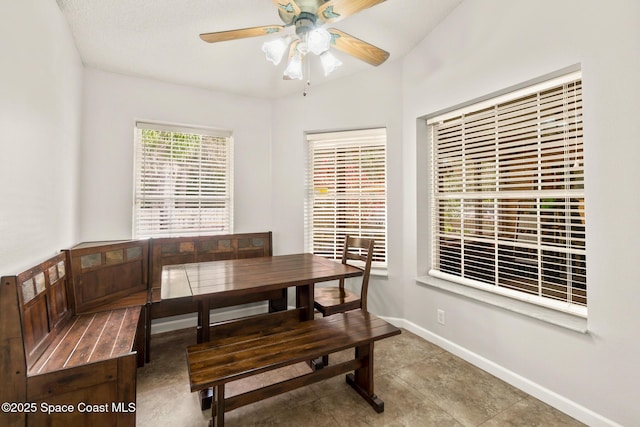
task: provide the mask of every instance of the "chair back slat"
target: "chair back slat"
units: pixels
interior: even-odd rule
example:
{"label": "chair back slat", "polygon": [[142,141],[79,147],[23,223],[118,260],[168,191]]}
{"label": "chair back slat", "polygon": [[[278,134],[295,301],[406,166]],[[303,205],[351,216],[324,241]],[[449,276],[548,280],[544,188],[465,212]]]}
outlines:
{"label": "chair back slat", "polygon": [[[348,260],[357,260],[365,263],[364,267],[361,267],[363,271],[361,290],[361,307],[365,312],[367,309],[367,301],[368,285],[373,254],[374,246],[375,243],[373,239],[357,237],[345,236],[343,251],[342,263],[346,265]],[[344,288],[344,279],[341,279],[339,283],[340,288]]]}
{"label": "chair back slat", "polygon": [[364,255],[353,253],[349,252],[346,256],[348,260],[356,260],[366,262],[368,257],[367,256],[366,254]]}

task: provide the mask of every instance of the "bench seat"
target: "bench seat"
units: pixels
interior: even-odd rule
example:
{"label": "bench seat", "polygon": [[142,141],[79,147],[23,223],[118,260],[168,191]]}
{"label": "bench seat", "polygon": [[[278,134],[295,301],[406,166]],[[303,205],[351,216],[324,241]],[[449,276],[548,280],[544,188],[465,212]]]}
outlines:
{"label": "bench seat", "polygon": [[[212,407],[212,421],[217,426],[224,426],[224,412],[282,393],[347,372],[356,371],[347,376],[347,382],[380,413],[384,410],[384,403],[373,393],[373,345],[375,341],[400,334],[400,329],[368,312],[357,310],[293,324],[288,324],[261,331],[260,335],[250,332],[233,336],[225,336],[205,343],[188,346],[187,355],[191,391],[199,391],[215,387],[215,403]],[[356,349],[354,359],[335,365],[331,365],[285,381],[232,397],[224,397],[224,385],[229,382],[312,359],[350,348]]]}
{"label": "bench seat", "polygon": [[132,353],[137,330],[140,319],[141,307],[139,306],[94,313],[77,315],[73,315],[40,357],[28,371],[28,376],[31,376],[115,358]]}

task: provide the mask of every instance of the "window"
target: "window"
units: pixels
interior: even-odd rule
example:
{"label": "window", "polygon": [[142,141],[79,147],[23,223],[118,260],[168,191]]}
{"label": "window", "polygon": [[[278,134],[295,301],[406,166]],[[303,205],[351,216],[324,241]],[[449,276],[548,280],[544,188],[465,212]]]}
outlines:
{"label": "window", "polygon": [[462,284],[473,286],[569,312],[586,315],[587,296],[585,244],[583,140],[581,76],[578,72],[545,83],[428,119],[433,173],[431,191],[432,275]]}
{"label": "window", "polygon": [[310,252],[333,259],[341,259],[345,235],[372,238],[376,241],[372,265],[375,268],[386,268],[386,250],[387,246],[386,229],[386,129],[375,129],[311,134],[307,135],[308,144],[306,246]]}
{"label": "window", "polygon": [[205,233],[231,233],[233,229],[233,199],[232,140],[230,132],[137,122],[135,132],[133,234],[135,238],[183,235],[193,235]]}

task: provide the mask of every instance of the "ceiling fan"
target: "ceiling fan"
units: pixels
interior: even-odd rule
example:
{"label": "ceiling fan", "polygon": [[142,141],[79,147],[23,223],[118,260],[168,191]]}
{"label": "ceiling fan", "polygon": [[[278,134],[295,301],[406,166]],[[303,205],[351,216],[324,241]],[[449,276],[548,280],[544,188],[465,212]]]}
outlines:
{"label": "ceiling fan", "polygon": [[271,25],[226,31],[199,34],[200,38],[206,42],[212,43],[274,34],[285,31],[286,27],[295,26],[295,35],[287,35],[265,43],[262,48],[268,60],[278,65],[288,49],[288,60],[284,75],[285,80],[303,79],[302,63],[307,53],[313,53],[319,56],[326,75],[342,64],[330,51],[331,47],[375,66],[384,63],[389,56],[388,52],[337,29],[333,28],[324,29],[326,24],[332,24],[365,9],[381,3],[386,0],[272,0],[278,9],[279,16],[285,25]]}

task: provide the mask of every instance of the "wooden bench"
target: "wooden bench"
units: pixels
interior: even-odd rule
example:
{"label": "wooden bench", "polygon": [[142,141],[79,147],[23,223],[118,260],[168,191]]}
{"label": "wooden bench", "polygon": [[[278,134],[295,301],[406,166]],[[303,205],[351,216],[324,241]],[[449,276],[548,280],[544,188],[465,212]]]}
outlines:
{"label": "wooden bench", "polygon": [[81,314],[76,313],[72,301],[67,253],[63,252],[18,275],[3,277],[0,289],[0,337],[3,350],[0,360],[2,389],[0,398],[3,402],[30,403],[28,409],[20,408],[15,413],[3,414],[9,418],[3,425],[51,426],[94,425],[135,426],[137,339],[142,322],[140,305]]}
{"label": "wooden bench", "polygon": [[[288,312],[265,315],[224,325],[214,334],[217,338],[206,343],[189,346],[186,351],[192,392],[215,388],[210,425],[224,426],[224,413],[248,404],[335,376],[352,371],[345,379],[378,413],[384,411],[384,403],[374,393],[373,368],[374,341],[400,334],[400,329],[369,313],[357,310],[307,321],[290,322],[291,316],[299,316],[295,309]],[[306,361],[349,348],[356,349],[353,359],[317,370],[312,369],[309,373],[238,395],[229,397],[225,396],[225,384],[264,372]],[[264,326],[273,325],[270,316],[276,316],[280,324],[275,326]]]}
{"label": "wooden bench", "polygon": [[136,331],[136,348],[138,359],[137,366],[143,366],[145,362],[147,326],[149,322],[149,240],[136,240],[93,242],[84,242],[66,250],[71,270],[68,292],[71,306],[76,314],[101,312],[125,308],[140,308],[140,322]]}

